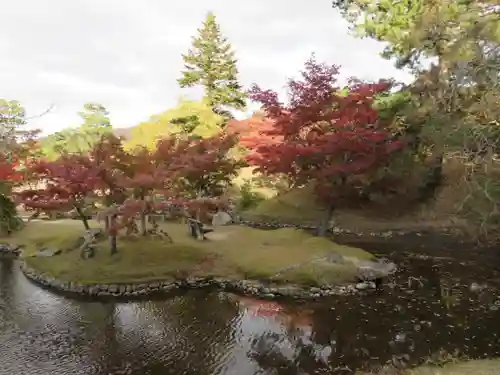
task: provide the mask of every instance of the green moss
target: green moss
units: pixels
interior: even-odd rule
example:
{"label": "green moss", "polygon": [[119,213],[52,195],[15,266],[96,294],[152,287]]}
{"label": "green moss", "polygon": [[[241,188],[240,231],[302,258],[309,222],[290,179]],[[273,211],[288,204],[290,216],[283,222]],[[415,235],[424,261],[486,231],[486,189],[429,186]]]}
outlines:
{"label": "green moss", "polygon": [[137,247],[129,245],[121,246],[119,254],[113,256],[109,256],[109,251],[102,243],[94,258],[85,260],[80,258],[79,250],[74,250],[52,258],[36,257],[26,257],[27,264],[31,267],[54,276],[61,280],[75,281],[86,284],[103,283],[117,283],[140,282],[174,279],[190,271],[194,265],[202,261],[205,254],[197,248],[181,245],[169,246],[151,241],[136,242]]}
{"label": "green moss", "polygon": [[311,185],[305,187],[291,190],[287,192],[268,199],[262,202],[256,207],[246,211],[242,215],[243,219],[257,221],[274,221],[276,220],[289,223],[306,224],[317,224],[319,220],[324,214],[324,209],[314,201],[315,200]]}
{"label": "green moss", "polygon": [[487,359],[485,360],[476,360],[465,362],[453,363],[447,364],[442,367],[432,366],[424,366],[409,371],[407,375],[496,375],[500,374],[500,359]]}
{"label": "green moss", "polygon": [[353,280],[355,269],[353,265],[338,265],[326,262],[316,262],[317,259],[332,253],[363,259],[371,258],[371,254],[359,249],[336,244],[326,239],[313,237],[305,231],[286,228],[272,231],[238,226],[229,226],[217,228],[213,233],[208,234],[209,240],[201,242],[188,237],[185,225],[170,223],[163,225],[163,229],[167,231],[174,240],[173,244],[162,240],[149,238],[130,239],[120,238],[118,242],[119,253],[115,256],[110,256],[106,241],[100,244],[95,259],[82,260],[78,250],[67,250],[73,247],[83,232],[83,227],[76,221],[62,220],[50,222],[33,222],[15,236],[3,239],[6,242],[23,243],[31,249],[41,246],[52,246],[66,250],[60,255],[51,258],[37,257],[25,257],[29,266],[61,279],[90,284],[97,283],[124,283],[171,279],[189,276],[209,276],[239,279],[241,278],[260,279],[311,285],[344,283]]}
{"label": "green moss", "polygon": [[[53,221],[37,220],[26,224],[20,231],[14,232],[11,236],[0,237],[0,242],[3,242],[18,245],[23,247],[25,255],[29,255],[37,249],[45,247],[54,247],[63,250],[69,249],[74,247],[78,239],[82,234],[84,230],[82,222],[78,220],[67,220]],[[91,221],[91,225],[97,226],[97,223]]]}

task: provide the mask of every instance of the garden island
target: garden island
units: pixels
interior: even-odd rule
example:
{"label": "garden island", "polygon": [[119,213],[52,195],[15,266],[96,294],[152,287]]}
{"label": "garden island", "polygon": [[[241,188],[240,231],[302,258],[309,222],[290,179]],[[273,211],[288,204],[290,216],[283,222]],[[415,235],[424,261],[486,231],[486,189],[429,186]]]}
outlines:
{"label": "garden island", "polygon": [[[490,262],[474,260],[459,251],[496,257],[497,247],[479,247],[477,243],[498,244],[499,180],[499,28],[498,5],[496,1],[378,2],[334,1],[341,15],[366,36],[386,43],[385,55],[413,73],[411,84],[391,80],[344,79],[347,70],[311,55],[297,76],[286,82],[286,99],[265,85],[255,84],[245,88],[240,84],[236,55],[211,12],[183,58],[184,67],[178,79],[179,88],[200,88],[204,93],[200,100],[181,99],[176,105],[131,128],[114,128],[105,105],[87,102],[79,113],[81,125],[47,135],[25,128],[28,118],[22,105],[14,100],[0,99],[0,236],[0,254],[20,256],[15,262],[2,259],[0,271],[2,304],[20,300],[12,280],[21,286],[25,277],[53,292],[48,299],[61,292],[67,305],[81,295],[102,304],[82,307],[105,312],[96,322],[111,322],[122,312],[115,296],[130,301],[159,294],[175,306],[161,317],[181,316],[175,305],[179,290],[214,288],[226,297],[197,306],[198,312],[177,327],[176,335],[204,315],[198,311],[224,311],[226,323],[237,315],[227,301],[232,298],[242,305],[268,304],[259,308],[296,326],[316,326],[308,339],[339,362],[351,357],[356,361],[386,361],[399,372],[420,349],[412,366],[445,347],[464,359],[498,355],[497,345],[477,338],[495,336],[495,312],[499,310],[498,281]],[[447,365],[438,373],[453,374],[495,373],[498,360],[458,363],[443,354]],[[295,303],[333,303],[319,306],[315,318],[291,315],[275,299],[288,299]],[[112,336],[110,347],[118,346],[118,323],[98,330]],[[457,286],[457,275],[463,277],[472,266],[476,271],[473,282]],[[210,348],[200,346],[178,352],[208,353]],[[207,332],[184,340],[195,347]],[[409,373],[416,374],[436,373],[433,365]],[[389,316],[401,332],[379,329],[390,326]],[[4,337],[24,337],[13,329]],[[328,335],[317,326],[333,325]],[[159,308],[140,306],[153,315]],[[451,265],[455,274],[438,271]],[[58,344],[51,347],[52,353],[64,347]],[[461,348],[451,347],[465,337]],[[24,309],[11,309],[13,317]],[[12,269],[23,277],[11,277]],[[292,367],[305,364],[296,359]],[[49,338],[55,343],[61,335]]]}

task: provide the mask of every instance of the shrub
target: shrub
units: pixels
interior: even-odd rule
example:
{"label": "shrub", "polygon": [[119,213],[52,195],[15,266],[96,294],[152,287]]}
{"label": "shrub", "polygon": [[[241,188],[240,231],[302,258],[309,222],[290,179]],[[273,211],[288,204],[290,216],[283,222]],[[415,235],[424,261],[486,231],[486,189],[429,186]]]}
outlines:
{"label": "shrub", "polygon": [[241,211],[249,209],[257,206],[261,202],[265,199],[264,195],[259,193],[252,190],[252,185],[251,181],[246,180],[240,188],[239,197],[236,204],[237,205],[237,209]]}
{"label": "shrub", "polygon": [[0,232],[3,234],[9,234],[15,231],[20,229],[23,225],[23,221],[17,214],[16,206],[12,200],[6,196],[0,193]]}

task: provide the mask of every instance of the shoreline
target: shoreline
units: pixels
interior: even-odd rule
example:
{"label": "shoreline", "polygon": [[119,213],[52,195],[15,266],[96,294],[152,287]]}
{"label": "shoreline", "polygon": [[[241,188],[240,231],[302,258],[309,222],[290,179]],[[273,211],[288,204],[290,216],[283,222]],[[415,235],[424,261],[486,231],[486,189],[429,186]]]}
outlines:
{"label": "shoreline", "polygon": [[235,293],[244,296],[248,296],[271,300],[279,299],[314,300],[327,297],[354,294],[360,292],[355,284],[337,285],[327,285],[315,287],[302,287],[294,284],[276,285],[271,285],[255,280],[232,280],[219,277],[195,277],[176,280],[143,282],[142,283],[84,284],[56,279],[52,276],[38,271],[27,265],[22,259],[18,259],[21,271],[27,279],[42,287],[59,293],[77,295],[84,297],[105,298],[124,298],[131,299],[156,295],[187,291],[191,289],[214,288],[222,291]]}
{"label": "shoreline", "polygon": [[[308,287],[292,284],[273,284],[265,281],[240,279],[226,279],[222,277],[188,277],[183,279],[169,280],[159,280],[148,282],[135,283],[85,284],[57,279],[50,275],[36,270],[31,267],[19,256],[22,251],[17,247],[6,244],[0,245],[0,256],[18,258],[22,273],[30,280],[41,287],[65,294],[69,294],[95,298],[126,298],[131,299],[162,294],[185,291],[190,289],[213,288],[246,296],[251,296],[266,299],[281,299],[312,300],[331,296],[351,294],[364,290],[373,290],[373,283],[366,282],[362,285],[354,283],[339,285],[325,285],[313,287]],[[438,256],[449,253],[453,256],[477,256],[478,251],[485,255],[485,247],[475,245],[476,251],[471,251],[472,243],[464,242],[462,238],[448,232],[432,231],[425,231],[394,232],[389,236],[385,232],[378,233],[362,234],[345,231],[334,230],[329,238],[338,243],[362,248],[374,254],[384,255],[391,254],[422,254]],[[236,223],[236,225],[270,229],[285,228],[292,228],[308,230],[314,230],[313,226],[295,225],[276,223],[258,223],[245,221]]]}

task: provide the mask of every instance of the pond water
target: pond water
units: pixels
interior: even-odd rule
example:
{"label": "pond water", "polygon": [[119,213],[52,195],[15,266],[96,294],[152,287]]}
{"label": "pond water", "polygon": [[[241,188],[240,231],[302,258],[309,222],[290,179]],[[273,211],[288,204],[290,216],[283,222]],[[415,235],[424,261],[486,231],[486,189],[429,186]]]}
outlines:
{"label": "pond water", "polygon": [[441,259],[397,259],[402,269],[384,290],[355,296],[336,297],[319,303],[288,304],[242,298],[220,292],[194,291],[170,299],[116,303],[88,302],[68,299],[36,287],[24,278],[15,260],[1,259],[0,264],[0,375],[132,374],[143,375],[191,374],[196,375],[229,374],[241,375],[266,374],[352,374],[355,370],[372,368],[391,362],[398,366],[413,365],[440,353],[453,353],[474,358],[500,356],[500,301],[497,291],[500,285],[500,274],[492,266]]}

